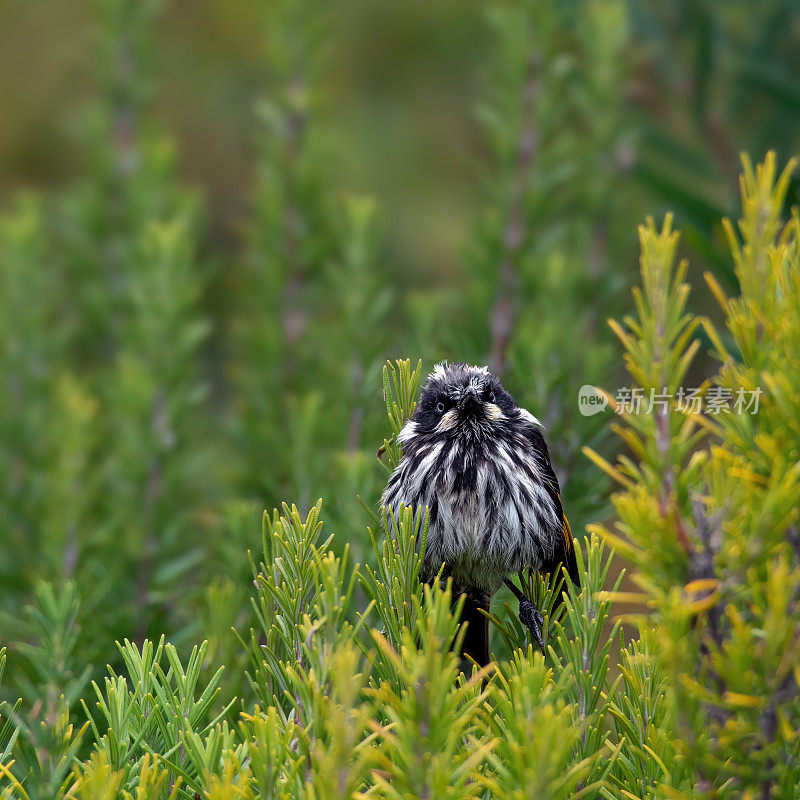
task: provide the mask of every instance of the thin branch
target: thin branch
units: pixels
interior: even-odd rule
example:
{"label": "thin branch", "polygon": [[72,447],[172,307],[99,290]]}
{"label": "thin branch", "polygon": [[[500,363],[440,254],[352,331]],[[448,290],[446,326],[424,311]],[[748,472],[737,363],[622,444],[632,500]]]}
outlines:
{"label": "thin branch", "polygon": [[[301,242],[303,234],[303,212],[290,181],[283,222],[284,252],[289,270],[289,275],[284,288],[282,307],[282,326],[286,348],[285,368],[289,382],[297,369],[297,345],[307,325],[307,313],[303,307],[302,298],[304,294],[305,268],[302,257]],[[296,105],[288,115],[286,120],[287,154],[286,171],[289,178],[300,171],[298,165],[302,155],[309,120],[307,111]],[[296,75],[289,83],[287,90],[289,98],[303,97],[304,92],[304,80]]]}
{"label": "thin branch", "polygon": [[521,128],[516,149],[516,160],[512,184],[508,219],[502,238],[498,293],[490,315],[491,346],[489,364],[491,371],[501,377],[505,370],[506,353],[514,325],[515,312],[514,295],[519,282],[517,258],[525,239],[525,226],[524,203],[528,173],[536,152],[539,140],[535,125],[535,106],[539,93],[538,70],[539,62],[538,51],[529,56],[527,63],[527,72],[522,101]]}

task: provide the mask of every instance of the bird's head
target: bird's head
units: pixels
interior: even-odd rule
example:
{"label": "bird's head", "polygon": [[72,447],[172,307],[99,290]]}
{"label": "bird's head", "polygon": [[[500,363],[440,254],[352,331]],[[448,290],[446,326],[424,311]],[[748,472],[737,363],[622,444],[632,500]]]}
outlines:
{"label": "bird's head", "polygon": [[492,434],[517,417],[520,412],[514,399],[502,386],[500,380],[484,367],[472,366],[462,363],[452,363],[442,362],[436,366],[427,379],[412,418],[401,433],[399,440],[403,443],[419,435],[435,435],[474,438]]}

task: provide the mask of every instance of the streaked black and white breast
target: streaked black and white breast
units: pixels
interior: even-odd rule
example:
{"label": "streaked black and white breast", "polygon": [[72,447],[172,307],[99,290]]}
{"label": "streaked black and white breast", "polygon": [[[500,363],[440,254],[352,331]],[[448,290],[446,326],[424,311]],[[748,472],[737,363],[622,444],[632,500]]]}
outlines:
{"label": "streaked black and white breast", "polygon": [[508,574],[530,567],[538,570],[563,559],[565,524],[556,480],[540,424],[528,411],[521,409],[488,368],[442,362],[428,377],[411,420],[403,428],[398,438],[403,450],[403,457],[391,476],[381,500],[388,513],[396,514],[400,506],[429,508],[430,517],[424,565],[425,579],[434,577],[443,563],[459,588],[493,593]]}

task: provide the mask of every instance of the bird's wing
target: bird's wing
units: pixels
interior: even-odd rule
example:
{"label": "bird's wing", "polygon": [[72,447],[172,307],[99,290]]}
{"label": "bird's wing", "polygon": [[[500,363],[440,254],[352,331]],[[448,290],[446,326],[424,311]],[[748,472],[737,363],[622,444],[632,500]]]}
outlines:
{"label": "bird's wing", "polygon": [[556,546],[552,560],[542,566],[542,571],[552,573],[560,569],[561,565],[565,566],[572,581],[576,586],[580,586],[580,580],[575,553],[575,547],[571,529],[562,507],[560,488],[551,460],[548,446],[539,426],[530,426],[526,436],[533,445],[536,452],[546,489],[556,508],[557,513],[562,521],[561,530],[561,536]]}

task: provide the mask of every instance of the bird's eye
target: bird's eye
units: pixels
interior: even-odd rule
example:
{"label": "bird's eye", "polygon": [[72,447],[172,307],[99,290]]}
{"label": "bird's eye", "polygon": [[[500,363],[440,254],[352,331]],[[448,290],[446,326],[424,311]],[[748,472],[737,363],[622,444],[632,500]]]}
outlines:
{"label": "bird's eye", "polygon": [[439,414],[443,413],[445,409],[445,405],[442,401],[438,401],[440,402],[437,402],[436,409]]}
{"label": "bird's eye", "polygon": [[495,394],[493,390],[490,390],[489,395],[489,401],[493,403],[495,402]]}

